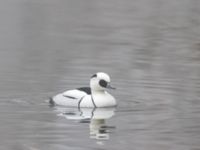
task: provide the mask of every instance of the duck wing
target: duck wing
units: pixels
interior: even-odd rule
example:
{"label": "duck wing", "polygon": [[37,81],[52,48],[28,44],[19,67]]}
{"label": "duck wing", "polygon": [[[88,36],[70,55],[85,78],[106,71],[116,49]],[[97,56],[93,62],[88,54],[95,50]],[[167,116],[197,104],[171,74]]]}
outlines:
{"label": "duck wing", "polygon": [[91,88],[89,87],[80,87],[82,88],[77,88],[77,89],[86,93],[89,95],[91,94]]}
{"label": "duck wing", "polygon": [[63,93],[63,96],[68,98],[75,99],[80,99],[85,96],[88,95],[92,94],[91,93],[91,88],[89,87],[80,87],[82,88],[78,88],[73,90],[69,90]]}
{"label": "duck wing", "polygon": [[78,106],[80,102],[80,101],[82,98],[91,94],[91,89],[88,87],[82,87],[80,88],[79,88],[71,90],[66,91],[62,93],[58,94],[50,99],[50,104],[55,105],[55,104],[59,105],[70,106]]}

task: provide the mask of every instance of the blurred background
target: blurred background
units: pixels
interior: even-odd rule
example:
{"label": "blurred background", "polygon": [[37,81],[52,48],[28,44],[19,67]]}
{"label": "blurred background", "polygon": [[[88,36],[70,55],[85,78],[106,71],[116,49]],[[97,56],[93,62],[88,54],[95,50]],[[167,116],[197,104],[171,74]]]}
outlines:
{"label": "blurred background", "polygon": [[[80,150],[89,149],[116,149],[155,150],[159,149],[166,150],[172,149],[181,150],[197,150],[200,146],[200,36],[200,1],[195,0],[105,0],[9,0],[0,0],[0,120],[0,149],[30,150],[53,149],[61,150],[72,149]],[[99,71],[107,72],[111,76],[112,84],[117,87],[117,91],[109,91],[117,98],[118,106],[115,116],[108,121],[117,128],[110,136],[110,140],[99,143],[89,138],[88,125],[80,124],[58,117],[53,109],[49,107],[46,101],[49,97],[65,90],[88,85],[90,76]]]}

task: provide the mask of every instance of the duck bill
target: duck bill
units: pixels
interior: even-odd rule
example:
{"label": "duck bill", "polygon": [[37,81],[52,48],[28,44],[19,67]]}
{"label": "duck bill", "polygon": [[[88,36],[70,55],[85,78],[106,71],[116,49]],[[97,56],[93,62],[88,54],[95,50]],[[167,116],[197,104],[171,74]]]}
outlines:
{"label": "duck bill", "polygon": [[106,87],[108,89],[116,90],[116,88],[111,86],[111,85],[108,84]]}

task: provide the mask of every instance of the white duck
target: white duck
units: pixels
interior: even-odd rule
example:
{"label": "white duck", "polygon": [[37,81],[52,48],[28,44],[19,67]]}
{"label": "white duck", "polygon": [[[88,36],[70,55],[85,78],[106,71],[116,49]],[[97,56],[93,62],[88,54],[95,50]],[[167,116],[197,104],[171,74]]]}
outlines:
{"label": "white duck", "polygon": [[114,97],[105,90],[108,89],[116,89],[111,86],[110,85],[110,78],[108,74],[102,72],[98,72],[91,77],[90,82],[90,87],[83,87],[71,90],[66,91],[62,93],[58,94],[50,99],[50,104],[55,105],[61,105],[71,107],[96,107],[112,107],[117,105]]}

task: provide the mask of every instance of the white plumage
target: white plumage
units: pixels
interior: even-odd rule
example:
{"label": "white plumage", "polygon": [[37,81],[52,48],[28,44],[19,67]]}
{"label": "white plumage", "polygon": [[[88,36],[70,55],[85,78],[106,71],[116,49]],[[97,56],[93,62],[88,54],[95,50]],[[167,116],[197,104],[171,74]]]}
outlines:
{"label": "white plumage", "polygon": [[111,107],[116,106],[116,102],[114,97],[106,91],[107,88],[114,89],[114,88],[110,86],[110,78],[108,74],[102,72],[98,72],[91,77],[90,82],[90,87],[84,87],[66,91],[62,93],[58,94],[50,99],[50,103],[56,105],[61,105],[71,107]]}

